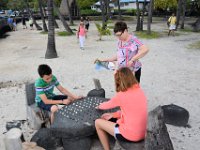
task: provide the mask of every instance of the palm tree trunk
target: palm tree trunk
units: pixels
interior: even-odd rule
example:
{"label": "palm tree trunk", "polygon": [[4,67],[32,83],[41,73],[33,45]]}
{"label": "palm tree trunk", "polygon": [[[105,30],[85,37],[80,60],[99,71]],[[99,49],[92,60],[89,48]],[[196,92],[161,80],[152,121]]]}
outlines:
{"label": "palm tree trunk", "polygon": [[64,18],[60,12],[58,8],[53,1],[53,4],[54,8],[58,15],[58,16],[63,24],[63,25],[67,32],[72,33],[73,33],[73,32],[68,25]]}
{"label": "palm tree trunk", "polygon": [[144,0],[143,4],[143,8],[142,13],[140,26],[140,30],[143,31],[143,26],[144,16],[146,3],[146,0]]}
{"label": "palm tree trunk", "polygon": [[73,21],[71,12],[71,8],[69,4],[69,1],[68,0],[64,0],[64,1],[66,4],[68,12],[69,19],[70,25],[73,25]]}
{"label": "palm tree trunk", "polygon": [[56,23],[56,18],[54,16],[54,28],[59,28],[57,21]]}
{"label": "palm tree trunk", "polygon": [[102,28],[105,29],[106,20],[105,13],[105,2],[102,0],[100,0],[100,3],[101,7],[100,5],[102,17]]}
{"label": "palm tree trunk", "polygon": [[148,10],[148,18],[147,22],[148,20],[147,25],[147,34],[151,34],[151,26],[152,18],[153,4],[154,3],[153,0],[150,0],[150,2]]}
{"label": "palm tree trunk", "polygon": [[44,14],[42,8],[42,1],[40,0],[38,0],[39,7],[41,15],[42,23],[43,21],[43,30],[46,32],[48,32],[47,26],[45,21]]}
{"label": "palm tree trunk", "polygon": [[184,23],[185,19],[186,5],[186,0],[182,0],[182,16],[181,29],[184,29]]}
{"label": "palm tree trunk", "polygon": [[46,59],[57,58],[57,55],[55,43],[55,38],[54,23],[53,8],[53,0],[48,0],[47,4],[48,14],[48,39],[47,48],[45,56]]}
{"label": "palm tree trunk", "polygon": [[177,20],[176,24],[176,28],[178,28],[180,19],[181,10],[182,0],[178,0],[177,11],[176,16]]}
{"label": "palm tree trunk", "polygon": [[42,30],[42,29],[37,23],[29,7],[28,0],[26,0],[26,3],[27,9],[29,13],[29,14],[33,20],[33,24],[34,24],[37,30]]}
{"label": "palm tree trunk", "polygon": [[136,0],[137,14],[137,20],[136,31],[140,31],[140,13],[139,4],[138,0]]}
{"label": "palm tree trunk", "polygon": [[117,0],[118,10],[118,19],[121,20],[122,20],[121,10],[120,5],[120,0]]}

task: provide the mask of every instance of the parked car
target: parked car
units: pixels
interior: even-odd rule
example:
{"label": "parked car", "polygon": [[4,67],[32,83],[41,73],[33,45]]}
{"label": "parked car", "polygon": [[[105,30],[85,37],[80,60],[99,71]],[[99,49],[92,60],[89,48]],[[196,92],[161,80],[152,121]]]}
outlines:
{"label": "parked car", "polygon": [[6,11],[2,10],[1,9],[0,14],[5,14],[5,12]]}

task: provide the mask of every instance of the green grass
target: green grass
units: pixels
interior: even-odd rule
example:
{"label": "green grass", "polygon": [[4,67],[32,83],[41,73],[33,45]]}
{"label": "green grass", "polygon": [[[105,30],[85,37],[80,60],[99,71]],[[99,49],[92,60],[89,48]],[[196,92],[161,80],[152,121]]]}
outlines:
{"label": "green grass", "polygon": [[40,34],[48,34],[48,32],[42,31],[41,30]]}
{"label": "green grass", "polygon": [[179,29],[179,31],[184,32],[192,32],[194,31],[190,28],[185,28],[183,29]]}
{"label": "green grass", "polygon": [[146,31],[138,31],[134,33],[136,34],[135,35],[140,38],[149,39],[156,39],[160,37],[162,36],[157,32],[153,31],[152,30],[150,35],[146,33],[148,32]]}
{"label": "green grass", "polygon": [[74,34],[72,33],[70,33],[65,31],[61,31],[56,33],[58,34],[56,35],[61,36],[70,36]]}
{"label": "green grass", "polygon": [[76,24],[72,23],[74,24],[69,24],[69,26],[73,26],[71,27],[76,26],[78,25]]}
{"label": "green grass", "polygon": [[200,41],[197,41],[197,42],[190,44],[188,48],[196,49],[200,49]]}

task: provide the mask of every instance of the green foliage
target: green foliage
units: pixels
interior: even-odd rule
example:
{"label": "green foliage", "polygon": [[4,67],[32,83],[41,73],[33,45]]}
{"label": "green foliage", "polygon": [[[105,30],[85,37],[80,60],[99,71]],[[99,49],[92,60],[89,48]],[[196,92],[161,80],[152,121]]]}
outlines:
{"label": "green foliage", "polygon": [[89,9],[91,5],[92,5],[98,1],[99,0],[77,0],[78,5],[80,9]]}
{"label": "green foliage", "polygon": [[56,33],[58,34],[56,35],[61,36],[70,36],[74,34],[72,33],[70,33],[65,31],[61,31]]}
{"label": "green foliage", "polygon": [[[111,32],[109,28],[105,28],[104,30],[103,25],[102,27],[99,23],[95,23],[97,29],[99,34],[99,40],[101,40],[102,36],[107,35],[111,35]],[[106,24],[105,24],[106,26],[108,25]]]}
{"label": "green foliage", "polygon": [[190,28],[185,28],[183,29],[179,29],[179,31],[186,32],[192,32],[194,31]]}
{"label": "green foliage", "polygon": [[167,9],[168,8],[173,9],[177,7],[177,0],[154,0],[154,7],[157,9]]}
{"label": "green foliage", "polygon": [[[121,9],[121,13],[124,15],[128,15],[132,16],[136,15],[136,9]],[[115,9],[114,12],[116,14],[118,14],[118,9]]]}
{"label": "green foliage", "polygon": [[80,12],[81,16],[96,16],[101,15],[101,13],[94,10],[88,9],[82,9]]}
{"label": "green foliage", "polygon": [[146,33],[148,32],[146,31],[137,31],[139,32],[135,32],[135,35],[141,38],[148,39],[155,39],[160,37],[160,34],[157,32],[153,31],[152,30],[150,35]]}
{"label": "green foliage", "polygon": [[4,9],[2,10],[7,9],[8,9],[7,6],[8,0],[0,0],[0,10]]}
{"label": "green foliage", "polygon": [[22,0],[8,0],[8,2],[6,6],[8,9],[15,10],[20,10],[24,8],[26,7],[24,6],[26,6],[24,1]]}
{"label": "green foliage", "polygon": [[48,34],[48,32],[42,31],[41,30],[40,34]]}

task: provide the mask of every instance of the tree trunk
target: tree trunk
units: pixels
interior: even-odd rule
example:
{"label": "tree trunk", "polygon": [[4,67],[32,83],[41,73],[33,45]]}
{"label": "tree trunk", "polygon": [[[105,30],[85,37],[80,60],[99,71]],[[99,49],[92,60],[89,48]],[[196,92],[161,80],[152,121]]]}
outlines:
{"label": "tree trunk", "polygon": [[26,4],[29,14],[33,20],[33,24],[34,24],[37,30],[42,30],[42,29],[37,23],[29,7],[28,0],[26,0]]}
{"label": "tree trunk", "polygon": [[152,7],[154,2],[152,1],[154,0],[150,0],[150,2],[148,10],[148,14],[147,27],[147,34],[151,34],[151,29],[152,15],[153,7]]}
{"label": "tree trunk", "polygon": [[47,4],[48,14],[48,37],[47,50],[45,56],[46,59],[57,58],[57,55],[55,43],[55,38],[54,23],[53,8],[53,0],[48,0]]}
{"label": "tree trunk", "polygon": [[196,21],[196,22],[192,24],[193,30],[193,31],[197,32],[200,31],[200,16]]}
{"label": "tree trunk", "polygon": [[140,30],[143,31],[143,24],[145,11],[146,9],[145,8],[146,4],[146,0],[144,0],[142,14],[140,26]]}
{"label": "tree trunk", "polygon": [[182,0],[178,0],[177,10],[176,17],[177,19],[176,24],[176,28],[178,28],[180,19],[181,9],[182,5],[181,7],[182,3]]}
{"label": "tree trunk", "polygon": [[42,6],[42,1],[40,0],[38,0],[39,7],[41,15],[41,17],[43,24],[43,30],[46,32],[48,32],[47,26],[45,20],[43,11]]}
{"label": "tree trunk", "polygon": [[59,28],[57,21],[56,23],[56,18],[54,16],[54,28]]}
{"label": "tree trunk", "polygon": [[186,0],[182,0],[182,16],[181,29],[184,29],[184,23],[185,19],[186,5]]}
{"label": "tree trunk", "polygon": [[64,18],[60,12],[58,8],[53,1],[53,4],[54,8],[58,15],[58,16],[63,24],[64,27],[67,32],[72,33],[73,33],[73,32],[68,25]]}
{"label": "tree trunk", "polygon": [[109,19],[110,18],[112,14],[111,15],[111,10],[109,4],[110,6],[110,1],[107,0],[106,2],[107,10],[107,18]]}
{"label": "tree trunk", "polygon": [[101,7],[100,5],[102,17],[102,28],[106,29],[105,28],[105,26],[107,19],[106,21],[105,10],[105,2],[102,0],[100,0],[100,3]]}
{"label": "tree trunk", "polygon": [[69,1],[68,0],[64,0],[64,1],[66,4],[66,5],[68,12],[70,25],[73,25],[73,21],[71,12],[71,8],[69,4]]}
{"label": "tree trunk", "polygon": [[137,20],[136,31],[140,31],[140,13],[139,4],[138,0],[136,0],[137,12]]}
{"label": "tree trunk", "polygon": [[117,0],[118,10],[118,19],[121,20],[122,20],[121,10],[120,5],[120,0]]}

